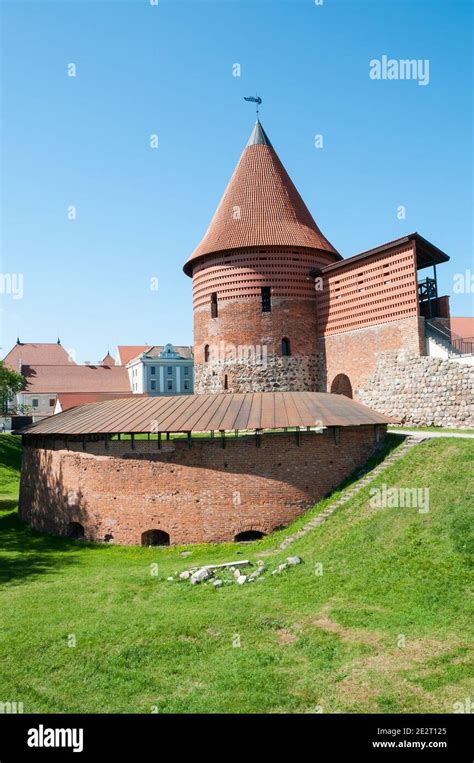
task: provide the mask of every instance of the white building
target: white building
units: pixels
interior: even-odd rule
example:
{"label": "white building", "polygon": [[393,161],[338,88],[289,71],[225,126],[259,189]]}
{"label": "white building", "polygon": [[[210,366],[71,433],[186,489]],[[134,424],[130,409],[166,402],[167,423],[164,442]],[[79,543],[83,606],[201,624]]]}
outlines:
{"label": "white building", "polygon": [[175,395],[192,394],[194,390],[194,362],[191,347],[179,347],[175,348],[170,343],[165,346],[155,346],[142,353],[127,363],[126,367],[128,371],[131,389],[134,394],[163,395]]}

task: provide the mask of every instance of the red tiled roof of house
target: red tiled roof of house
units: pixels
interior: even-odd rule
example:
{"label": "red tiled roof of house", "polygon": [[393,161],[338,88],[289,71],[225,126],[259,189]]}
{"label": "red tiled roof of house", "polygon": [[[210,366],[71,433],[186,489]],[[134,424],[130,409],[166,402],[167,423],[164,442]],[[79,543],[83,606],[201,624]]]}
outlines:
{"label": "red tiled roof of house", "polygon": [[131,392],[127,368],[116,366],[111,367],[103,366],[72,365],[68,366],[54,365],[28,365],[22,367],[22,372],[26,380],[25,393],[83,393],[94,392],[124,393]]}
{"label": "red tiled roof of house", "polygon": [[94,393],[62,393],[58,394],[58,399],[62,411],[68,410],[79,405],[113,399],[130,397],[134,394],[132,392],[110,393]]}
{"label": "red tiled roof of house", "polygon": [[113,358],[109,352],[108,352],[101,362],[100,360],[100,365],[113,366],[115,366],[115,358]]}
{"label": "red tiled roof of house", "polygon": [[18,372],[21,365],[60,365],[65,366],[76,365],[61,344],[55,343],[17,343],[4,358],[4,362],[7,367]]}
{"label": "red tiled roof of house", "polygon": [[474,317],[455,317],[451,316],[450,321],[452,333],[462,338],[467,338],[474,337]]}
{"label": "red tiled roof of house", "polygon": [[119,346],[117,347],[118,355],[116,363],[121,366],[125,366],[129,362],[144,352],[146,352],[151,349],[150,345]]}
{"label": "red tiled roof of house", "polygon": [[335,259],[340,259],[338,252],[321,232],[273,148],[258,120],[249,141],[244,150],[205,235],[184,266],[185,273],[191,275],[193,262],[204,255],[237,248],[259,246],[297,246],[323,250],[335,255]]}

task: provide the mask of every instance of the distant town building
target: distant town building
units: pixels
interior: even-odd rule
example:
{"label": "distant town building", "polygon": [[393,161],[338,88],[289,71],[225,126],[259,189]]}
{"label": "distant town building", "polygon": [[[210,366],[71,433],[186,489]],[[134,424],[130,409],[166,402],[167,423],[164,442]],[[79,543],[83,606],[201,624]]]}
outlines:
{"label": "distant town building", "polygon": [[13,370],[20,373],[22,365],[30,365],[34,366],[39,365],[76,365],[72,358],[61,344],[59,339],[54,343],[24,343],[17,339],[17,342],[4,358],[4,365]]}
{"label": "distant town building", "polygon": [[111,355],[108,351],[105,357],[104,357],[102,361],[99,362],[99,365],[109,366],[113,366],[116,365],[116,362],[112,355]]}
{"label": "distant town building", "polygon": [[141,354],[146,352],[152,348],[152,345],[119,345],[117,348],[117,357],[115,363],[120,366],[125,366],[131,361],[137,358]]}
{"label": "distant town building", "polygon": [[185,346],[174,347],[171,343],[164,346],[152,346],[127,363],[131,389],[134,394],[163,395],[167,396],[172,395],[192,394],[194,390],[194,366],[192,348]]}
{"label": "distant town building", "polygon": [[[131,393],[127,370],[122,367],[115,367],[70,364],[70,366],[60,365],[23,365],[21,372],[26,380],[25,390],[17,396],[16,407],[23,411],[31,414],[36,419],[52,415],[56,409],[58,397],[64,394],[82,394],[87,393],[95,396],[106,393],[119,397],[126,396]],[[60,410],[64,410],[62,403]],[[96,400],[104,398],[96,397]]]}

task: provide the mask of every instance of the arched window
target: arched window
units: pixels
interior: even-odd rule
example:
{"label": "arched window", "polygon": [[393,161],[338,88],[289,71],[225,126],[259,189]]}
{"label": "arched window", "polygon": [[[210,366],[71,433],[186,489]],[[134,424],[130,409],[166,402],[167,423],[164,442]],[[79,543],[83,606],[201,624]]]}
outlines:
{"label": "arched window", "polygon": [[72,539],[84,539],[84,528],[82,524],[75,522],[69,522],[67,529],[67,536]]}
{"label": "arched window", "polygon": [[336,394],[342,394],[350,398],[353,398],[352,386],[348,376],[344,374],[338,374],[334,379],[331,385],[331,393]]}
{"label": "arched window", "polygon": [[141,546],[170,546],[170,538],[169,534],[164,531],[156,529],[152,529],[144,532],[141,536]]}
{"label": "arched window", "polygon": [[265,533],[255,530],[247,530],[249,531],[244,531],[237,534],[234,538],[234,542],[246,542],[258,540],[264,537]]}
{"label": "arched window", "polygon": [[281,345],[281,352],[283,357],[286,357],[291,355],[290,339],[286,338],[285,336],[282,340]]}
{"label": "arched window", "polygon": [[204,347],[204,361],[205,363],[209,362],[209,345],[206,344]]}

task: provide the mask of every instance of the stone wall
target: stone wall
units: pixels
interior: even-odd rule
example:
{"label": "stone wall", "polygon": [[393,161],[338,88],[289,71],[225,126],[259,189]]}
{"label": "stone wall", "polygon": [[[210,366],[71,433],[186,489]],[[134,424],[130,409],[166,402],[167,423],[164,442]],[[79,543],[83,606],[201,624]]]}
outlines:
{"label": "stone wall", "polygon": [[461,427],[474,427],[474,368],[456,361],[417,355],[404,350],[379,353],[375,369],[367,378],[363,385],[355,390],[357,398],[366,405],[405,423],[430,426]]}
{"label": "stone wall", "polygon": [[263,358],[261,362],[250,361],[246,362],[212,362],[195,366],[195,393],[216,393],[224,391],[234,392],[307,391],[318,391],[320,384],[319,368],[316,355],[309,356],[271,357]]}
{"label": "stone wall", "polygon": [[70,522],[78,523],[84,527],[86,539],[123,544],[141,544],[142,533],[155,529],[169,533],[171,543],[187,543],[232,541],[237,533],[253,530],[268,533],[277,527],[288,524],[328,493],[370,456],[376,446],[376,435],[383,432],[384,428],[367,427],[340,428],[338,442],[333,431],[300,433],[298,444],[296,433],[262,434],[259,448],[254,436],[228,437],[224,448],[220,439],[194,439],[190,448],[185,440],[171,440],[162,443],[162,450],[158,450],[156,441],[136,440],[134,450],[130,441],[112,441],[106,449],[104,441],[88,442],[84,453],[81,443],[70,443],[68,450],[64,442],[25,437],[22,468],[19,510],[21,519],[39,530],[66,535]]}

